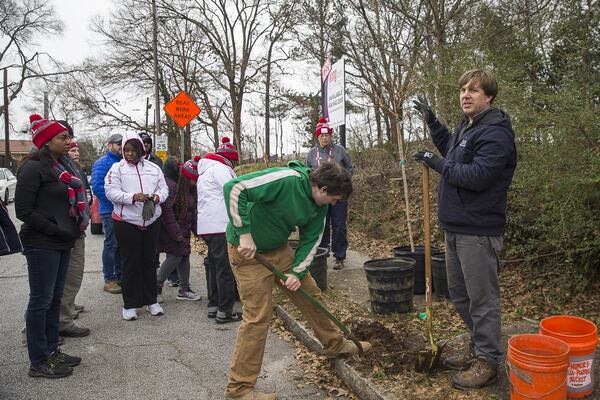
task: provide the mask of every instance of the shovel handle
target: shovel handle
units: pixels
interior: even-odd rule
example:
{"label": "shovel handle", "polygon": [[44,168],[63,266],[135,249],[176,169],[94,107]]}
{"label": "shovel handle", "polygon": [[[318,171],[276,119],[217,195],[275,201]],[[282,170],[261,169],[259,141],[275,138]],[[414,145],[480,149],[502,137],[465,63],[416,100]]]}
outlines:
{"label": "shovel handle", "polygon": [[[326,308],[316,299],[302,288],[298,288],[298,292],[337,326],[351,341],[355,343],[359,351],[359,356],[363,355],[364,351],[360,342],[347,326],[340,321]],[[260,254],[256,253],[254,258],[273,273],[278,278],[284,281],[288,278],[280,271],[265,257]]]}

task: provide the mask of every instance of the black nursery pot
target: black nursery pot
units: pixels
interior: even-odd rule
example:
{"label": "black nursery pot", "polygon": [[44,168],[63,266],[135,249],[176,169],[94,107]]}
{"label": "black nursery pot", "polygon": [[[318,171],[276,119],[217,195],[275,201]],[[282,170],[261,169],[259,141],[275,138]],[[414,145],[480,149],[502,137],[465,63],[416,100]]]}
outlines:
{"label": "black nursery pot", "polygon": [[[400,257],[413,259],[415,262],[414,277],[415,275],[414,284],[414,294],[424,294],[426,289],[425,288],[425,250],[424,246],[415,246],[415,251],[413,252],[410,246],[402,246],[393,248],[393,255],[396,257]],[[431,257],[444,257],[444,252],[435,247],[431,247]],[[435,285],[433,285],[433,289],[435,290]]]}
{"label": "black nursery pot", "polygon": [[409,312],[413,309],[413,297],[414,271],[415,261],[409,258],[405,258],[393,257],[395,258],[377,259],[370,260],[364,263],[364,269],[367,277],[372,311],[377,314],[387,314]]}

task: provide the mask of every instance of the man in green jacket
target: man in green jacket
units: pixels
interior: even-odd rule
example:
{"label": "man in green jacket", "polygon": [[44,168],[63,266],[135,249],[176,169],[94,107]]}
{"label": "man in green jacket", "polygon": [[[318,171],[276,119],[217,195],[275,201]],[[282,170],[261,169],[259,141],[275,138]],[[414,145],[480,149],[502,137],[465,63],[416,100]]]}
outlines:
{"label": "man in green jacket", "polygon": [[[272,168],[238,177],[225,184],[224,193],[229,220],[227,234],[229,259],[238,284],[241,300],[243,304],[243,320],[239,328],[231,363],[227,388],[225,394],[227,399],[250,400],[269,400],[277,398],[275,393],[261,393],[254,389],[261,368],[268,329],[273,314],[272,293],[273,284],[278,284],[303,314],[323,346],[323,352],[331,357],[343,354],[358,354],[358,348],[353,342],[346,340],[336,326],[297,292],[300,287],[322,302],[321,292],[308,271],[323,234],[328,206],[348,198],[352,191],[351,176],[344,168],[334,163],[326,162],[313,172],[297,160],[289,163],[287,168]],[[276,279],[272,273],[253,258],[258,251],[288,277],[284,282]],[[299,246],[295,252],[288,245],[288,237],[298,227],[300,236]],[[360,342],[366,352],[372,347],[369,342]]]}

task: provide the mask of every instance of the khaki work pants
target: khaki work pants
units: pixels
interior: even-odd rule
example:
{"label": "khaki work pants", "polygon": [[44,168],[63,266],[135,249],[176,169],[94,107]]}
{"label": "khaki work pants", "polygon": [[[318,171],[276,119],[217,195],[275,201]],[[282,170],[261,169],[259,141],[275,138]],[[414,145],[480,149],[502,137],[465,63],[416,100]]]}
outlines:
{"label": "khaki work pants", "polygon": [[[230,397],[239,397],[253,390],[262,366],[268,328],[273,316],[272,288],[274,283],[280,285],[279,281],[269,270],[253,259],[244,259],[238,252],[235,246],[228,244],[229,259],[238,285],[240,297],[243,307],[243,319],[239,327],[230,367],[228,383],[225,394]],[[343,348],[344,340],[342,334],[334,324],[297,292],[281,289],[302,313],[314,332],[317,338],[322,343],[325,353],[335,353]],[[261,254],[266,258],[282,272],[287,273],[294,259],[294,251],[286,244],[272,252]],[[321,292],[309,273],[302,282],[302,288],[322,303]]]}
{"label": "khaki work pants", "polygon": [[85,255],[85,236],[77,239],[71,252],[70,260],[61,301],[60,310],[60,315],[59,319],[60,323],[59,329],[63,330],[74,325],[73,317],[75,313],[75,299],[80,289],[84,275]]}

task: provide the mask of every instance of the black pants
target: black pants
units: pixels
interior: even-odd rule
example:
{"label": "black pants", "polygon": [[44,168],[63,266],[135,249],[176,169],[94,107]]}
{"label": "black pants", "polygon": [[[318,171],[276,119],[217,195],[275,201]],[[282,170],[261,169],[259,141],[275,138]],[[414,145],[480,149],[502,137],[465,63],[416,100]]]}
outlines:
{"label": "black pants", "polygon": [[119,244],[119,248],[122,264],[122,293],[125,309],[136,308],[156,303],[156,271],[155,266],[160,228],[160,220],[159,219],[142,231],[138,226],[121,221],[114,221],[114,233]]}
{"label": "black pants", "polygon": [[220,313],[231,314],[235,300],[235,282],[228,257],[226,236],[223,232],[218,234],[201,235],[208,248],[208,262],[204,262],[207,270],[208,311],[216,311]]}

